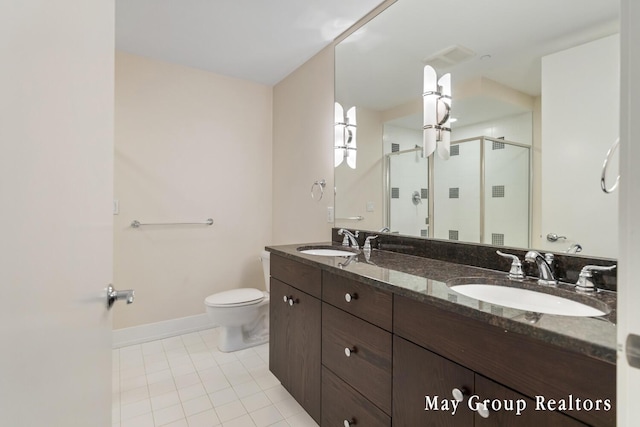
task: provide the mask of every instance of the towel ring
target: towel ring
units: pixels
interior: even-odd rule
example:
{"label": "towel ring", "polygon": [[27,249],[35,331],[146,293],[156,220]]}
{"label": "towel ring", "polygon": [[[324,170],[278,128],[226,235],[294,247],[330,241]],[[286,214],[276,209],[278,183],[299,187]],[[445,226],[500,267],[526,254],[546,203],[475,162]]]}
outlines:
{"label": "towel ring", "polygon": [[611,188],[607,188],[606,181],[606,173],[609,162],[613,154],[619,146],[619,138],[617,138],[606,154],[606,157],[604,161],[603,166],[601,177],[601,188],[603,192],[609,194],[615,191],[619,183],[620,175],[617,176],[615,182]]}
{"label": "towel ring", "polygon": [[317,200],[318,201],[322,200],[324,193],[324,187],[326,186],[326,182],[325,179],[320,179],[322,180],[316,181],[314,182],[311,187],[311,198],[315,200],[316,200],[315,196],[314,191],[314,189],[317,185],[320,190],[320,195],[318,199]]}

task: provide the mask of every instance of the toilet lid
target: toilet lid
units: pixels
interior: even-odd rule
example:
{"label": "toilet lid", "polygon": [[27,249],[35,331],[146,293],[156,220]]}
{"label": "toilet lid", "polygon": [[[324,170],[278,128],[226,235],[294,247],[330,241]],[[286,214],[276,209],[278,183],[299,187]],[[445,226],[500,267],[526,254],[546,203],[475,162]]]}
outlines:
{"label": "toilet lid", "polygon": [[211,295],[205,299],[205,304],[209,306],[235,306],[256,303],[264,299],[265,296],[263,292],[254,288],[240,288],[221,292]]}

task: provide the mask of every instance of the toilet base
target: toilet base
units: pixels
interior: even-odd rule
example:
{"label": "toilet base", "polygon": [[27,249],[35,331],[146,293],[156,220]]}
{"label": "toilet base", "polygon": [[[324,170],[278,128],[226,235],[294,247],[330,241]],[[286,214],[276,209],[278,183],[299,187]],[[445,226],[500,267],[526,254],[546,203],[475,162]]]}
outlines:
{"label": "toilet base", "polygon": [[263,314],[250,325],[236,326],[220,326],[220,331],[218,339],[218,349],[222,352],[232,352],[260,345],[268,342],[269,338],[268,315]]}

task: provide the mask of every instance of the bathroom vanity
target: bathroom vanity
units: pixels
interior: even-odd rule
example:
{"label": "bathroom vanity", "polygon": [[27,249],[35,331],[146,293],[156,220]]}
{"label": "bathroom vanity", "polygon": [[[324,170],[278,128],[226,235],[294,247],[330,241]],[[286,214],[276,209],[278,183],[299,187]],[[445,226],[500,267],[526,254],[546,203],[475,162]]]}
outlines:
{"label": "bathroom vanity", "polygon": [[301,245],[286,245],[266,248],[271,252],[270,369],[293,396],[321,426],[413,426],[422,425],[454,426],[493,425],[526,426],[615,426],[615,292],[602,292],[592,298],[594,303],[614,308],[607,315],[596,318],[537,314],[490,304],[458,294],[446,284],[450,280],[465,277],[505,280],[506,272],[376,249],[351,258],[302,254],[296,249]]}

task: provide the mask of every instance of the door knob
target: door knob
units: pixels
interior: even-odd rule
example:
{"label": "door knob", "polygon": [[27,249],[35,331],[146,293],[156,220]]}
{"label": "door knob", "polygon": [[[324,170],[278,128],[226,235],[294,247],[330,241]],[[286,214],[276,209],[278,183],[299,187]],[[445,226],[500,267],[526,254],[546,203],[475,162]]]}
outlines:
{"label": "door knob", "polygon": [[130,290],[118,291],[114,289],[113,285],[109,284],[107,290],[107,301],[108,309],[110,309],[115,301],[120,300],[126,300],[127,304],[132,304],[135,298],[135,294],[134,290]]}

